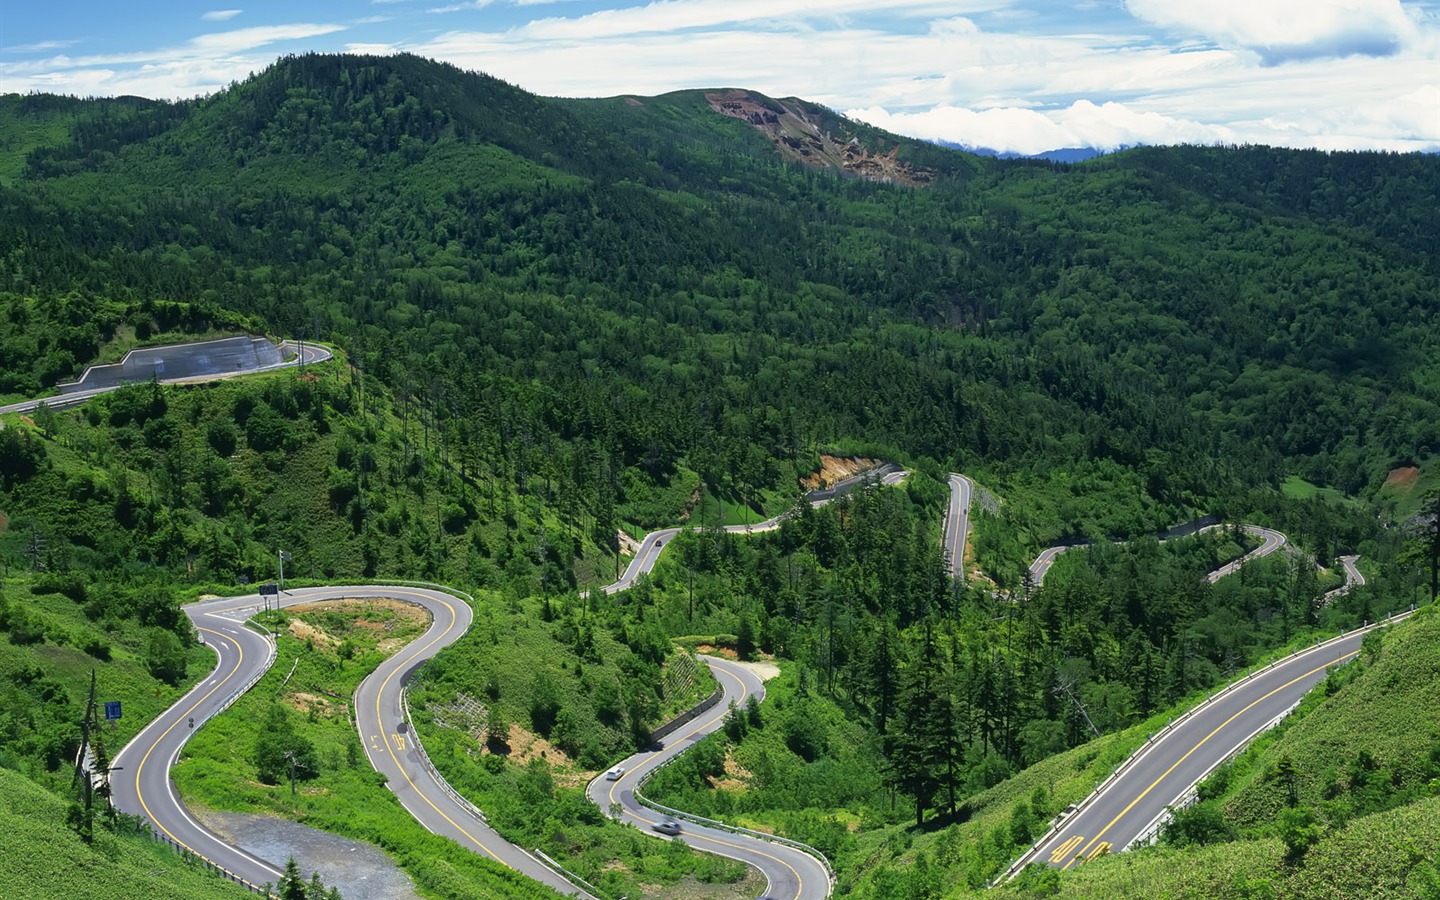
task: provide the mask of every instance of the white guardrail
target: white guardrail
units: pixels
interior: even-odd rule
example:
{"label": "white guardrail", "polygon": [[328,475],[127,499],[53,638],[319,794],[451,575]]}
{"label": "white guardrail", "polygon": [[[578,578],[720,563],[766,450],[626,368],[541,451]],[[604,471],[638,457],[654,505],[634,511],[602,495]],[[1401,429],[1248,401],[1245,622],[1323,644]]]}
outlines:
{"label": "white guardrail", "polygon": [[[246,684],[232,692],[209,715],[202,715],[201,720],[184,732],[172,762],[177,762],[184,748],[197,729],[232,706],[240,697],[268,673],[275,660],[278,651],[275,635],[261,623],[256,622],[266,638],[269,650],[266,662]],[[142,821],[152,839],[165,842],[186,857],[199,863],[219,876],[242,886],[253,892],[269,898],[275,896],[266,886],[258,885],[176,841],[165,834],[150,827],[150,821]],[[247,621],[244,626],[249,627],[251,623]]]}
{"label": "white guardrail", "polygon": [[[1180,716],[1173,719],[1161,730],[1154,733],[1078,804],[1056,816],[1048,830],[1002,873],[991,882],[990,887],[1011,879],[1031,860],[1037,849],[1046,843],[1068,822],[1087,808],[1106,789],[1128,771],[1131,766],[1156,746],[1159,741],[1213,702],[1245,684],[1249,680],[1274,667],[1276,662],[1321,649],[1355,634],[1370,631],[1408,618],[1415,610],[1413,603],[1408,611],[1398,614],[1392,612],[1373,623],[1368,623],[1322,642],[1317,638],[1317,643],[1309,647],[1297,648],[1287,656],[1272,657],[1267,664],[1251,666],[1245,675],[1236,679],[1217,692],[1211,693]],[[1282,720],[1283,715],[1257,730],[1216,765],[1204,772],[1180,793],[1181,799],[1219,765],[1231,758],[1257,735]]]}
{"label": "white guardrail", "polygon": [[[480,808],[453,788],[434,765],[423,745],[408,703],[409,681],[408,677],[401,687],[401,700],[405,721],[409,723],[412,744],[419,756],[423,766],[445,793],[480,822],[489,827],[488,818]],[[600,898],[603,894],[586,880],[569,871],[536,847],[532,853],[517,845],[512,846],[529,856],[538,864],[548,868],[580,890]],[[404,586],[417,587],[445,592],[465,601],[474,613],[476,607],[474,597],[467,593],[449,586],[419,581],[389,580],[379,584],[383,586]],[[439,651],[430,661],[437,659],[448,650],[452,643]]]}
{"label": "white guardrail", "polygon": [[758,831],[701,816],[661,804],[644,796],[642,788],[655,774],[680,758],[684,754],[678,754],[661,763],[645,775],[634,791],[636,801],[653,810],[694,823],[752,837],[797,849],[811,856],[823,866],[832,890],[836,882],[836,875],[827,857],[819,850],[809,845],[778,835]]}

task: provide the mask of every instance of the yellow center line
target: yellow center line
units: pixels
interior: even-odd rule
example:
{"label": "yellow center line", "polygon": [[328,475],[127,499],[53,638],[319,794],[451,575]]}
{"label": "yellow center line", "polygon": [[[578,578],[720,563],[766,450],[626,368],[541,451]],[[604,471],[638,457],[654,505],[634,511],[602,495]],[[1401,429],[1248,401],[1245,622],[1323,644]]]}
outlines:
{"label": "yellow center line", "polygon": [[[493,859],[508,868],[512,868],[483,842],[472,835],[437,806],[412,780],[409,773],[395,755],[388,740],[383,739],[385,732],[384,721],[381,709],[381,699],[391,680],[404,666],[397,664],[390,674],[386,677],[377,691],[375,708],[377,720],[385,750],[412,789],[431,808],[462,834],[478,846]],[[450,612],[451,623],[421,649],[410,656],[407,661],[413,660],[441,640],[449,631],[457,620],[454,608],[447,601],[432,596]],[[412,597],[427,596],[405,591],[396,591],[389,594],[397,599],[402,595]]]}
{"label": "yellow center line", "polygon": [[1123,817],[1179,766],[1216,734],[1250,709],[1279,692],[1314,674],[1357,654],[1360,651],[1356,650],[1338,657],[1334,662],[1328,662],[1299,676],[1277,687],[1238,711],[1214,729],[1171,766],[1133,800],[1118,814],[1074,857],[1061,868],[1066,870],[1088,851]]}
{"label": "yellow center line", "polygon": [[[698,732],[724,717],[725,712],[710,718],[704,722],[695,726],[679,738],[676,739],[674,743],[690,738]],[[720,668],[719,671],[735,679],[740,685],[741,692],[737,700],[737,708],[748,696],[748,690],[745,686],[743,680]],[[635,769],[642,769],[666,752],[670,748],[664,748],[653,753],[644,760],[636,765]],[[612,804],[618,802],[614,795],[616,788],[620,786],[620,779],[612,783],[608,796]],[[726,710],[728,714],[728,704]]]}
{"label": "yellow center line", "polygon": [[243,662],[243,648],[239,642],[223,634],[197,624],[197,629],[234,645],[238,654],[236,662],[231,671],[218,681],[212,689],[196,700],[190,708],[178,716],[174,722],[152,741],[150,746],[143,755],[135,770],[135,787],[137,797],[146,816],[171,840],[193,854],[203,859],[208,859],[168,830],[158,817],[153,814],[147,804],[141,785],[142,772],[152,753],[167,736],[202,703],[210,697],[238,672]]}
{"label": "yellow center line", "polygon": [[[799,900],[803,886],[803,879],[795,868],[785,861],[762,851],[703,835],[689,835],[694,840],[713,843],[761,856],[779,864],[790,870],[796,876],[797,888],[793,900]],[[710,718],[694,727],[679,738],[676,742],[687,739],[722,718],[729,711],[728,704],[725,713]],[[743,679],[719,667],[716,671],[734,679],[740,686],[740,693],[736,708],[750,695]],[[657,751],[636,766],[637,769],[642,769],[667,751],[668,748]],[[614,793],[619,784],[618,779],[610,788],[608,794],[611,804],[617,803]],[[643,821],[650,820],[637,815]]]}

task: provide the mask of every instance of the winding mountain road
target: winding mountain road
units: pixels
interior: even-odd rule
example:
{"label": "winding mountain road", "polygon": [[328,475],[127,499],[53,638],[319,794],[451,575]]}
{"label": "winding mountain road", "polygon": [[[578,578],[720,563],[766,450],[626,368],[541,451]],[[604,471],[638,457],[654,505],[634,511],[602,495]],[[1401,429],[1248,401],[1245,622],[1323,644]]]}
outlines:
{"label": "winding mountain road", "polygon": [[[591,896],[494,832],[475,808],[458,797],[426,764],[407,725],[402,694],[404,682],[417,667],[463,635],[474,617],[468,603],[441,591],[406,586],[341,586],[298,590],[279,596],[279,606],[343,599],[393,599],[424,607],[432,616],[428,630],[387,659],[358,686],[355,697],[357,731],[371,766],[387,777],[387,784],[407,811],[429,830],[543,883],[563,894]],[[168,773],[192,731],[220,712],[255,683],[275,661],[273,640],[242,624],[262,609],[259,595],[205,601],[184,608],[202,638],[218,655],[216,670],[140,732],[114,759],[122,777],[111,780],[114,802],[121,811],[142,816],[169,839],[253,886],[279,880],[279,861],[263,860],[230,844],[198,823],[176,796]]]}
{"label": "winding mountain road", "polygon": [[749,698],[764,699],[764,683],[754,671],[742,664],[704,655],[704,659],[725,693],[720,703],[652,748],[630,756],[617,764],[624,774],[614,781],[603,774],[591,782],[586,791],[590,799],[609,815],[659,837],[652,827],[662,821],[684,820],[682,837],[691,847],[750,864],[768,879],[767,896],[782,900],[822,900],[829,895],[832,885],[828,867],[820,854],[791,844],[723,827],[720,823],[694,817],[677,810],[653,810],[640,803],[635,795],[647,778],[705,736],[722,727],[731,703],[741,708]]}
{"label": "winding mountain road", "polygon": [[[1334,663],[1358,653],[1358,631],[1304,652],[1235,685],[1191,713],[1151,744],[1026,856],[1064,867],[1118,845],[1124,847],[1154,825],[1166,806],[1214,766],[1214,751],[1232,752],[1290,706]],[[355,692],[357,731],[371,765],[384,776],[403,807],[426,828],[567,895],[594,897],[490,829],[481,813],[433,772],[409,729],[403,695],[404,682],[421,665],[464,634],[474,616],[469,604],[439,590],[405,586],[349,586],[297,590],[279,598],[281,606],[346,598],[386,598],[416,604],[431,613],[431,626],[367,676]],[[198,823],[176,796],[168,773],[191,733],[249,689],[274,664],[274,639],[243,624],[262,608],[259,595],[205,601],[184,609],[201,637],[217,654],[216,670],[139,733],[114,759],[112,789],[117,808],[143,817],[168,838],[253,887],[279,879],[280,867],[230,844]],[[650,827],[663,818],[686,818],[681,837],[694,847],[754,865],[769,881],[768,895],[787,900],[824,900],[832,890],[832,877],[824,857],[809,848],[669,810],[653,811],[636,798],[643,780],[701,738],[722,726],[728,707],[765,694],[762,680],[750,669],[737,663],[704,657],[724,692],[721,702],[656,745],[619,763],[625,773],[612,781],[602,775],[588,786],[587,796],[608,813],[661,839]],[[954,474],[945,540],[952,574],[962,579],[972,483]],[[625,590],[651,570],[680,527],[648,533],[621,579],[599,589],[607,594]],[[889,466],[807,495],[806,502],[817,507],[871,479],[897,485],[907,473]],[[1263,539],[1260,548],[1208,576],[1211,582],[1284,545],[1281,533],[1245,526]],[[0,412],[27,412],[44,402],[57,406],[83,403],[113,386],[2,407]],[[759,533],[777,529],[793,510],[756,524],[724,526],[729,533]],[[330,351],[308,344],[291,361],[250,371],[323,361]],[[1062,547],[1048,549],[1031,567],[1033,582],[1041,582]],[[225,372],[167,382],[186,383],[247,373]],[[1364,579],[1346,560],[1347,588]]]}
{"label": "winding mountain road", "polygon": [[1324,594],[1320,601],[1319,606],[1324,607],[1358,587],[1365,585],[1367,580],[1357,567],[1359,556],[1355,555],[1337,557],[1343,568],[1345,575],[1345,584]]}
{"label": "winding mountain road", "polygon": [[[722,526],[724,532],[738,534],[755,534],[777,530],[784,521],[795,516],[806,502],[817,509],[873,479],[886,486],[896,486],[909,474],[890,463],[876,469],[850,476],[825,489],[809,492],[802,503],[774,517],[752,524]],[[674,537],[684,531],[699,532],[705,530],[700,526],[682,526],[660,529],[646,534],[623,574],[617,581],[597,589],[607,595],[630,589],[641,576],[652,571],[664,549]],[[589,591],[580,593],[583,598]]]}
{"label": "winding mountain road", "polygon": [[[423,607],[433,618],[426,632],[390,657],[358,686],[355,697],[358,733],[371,766],[383,774],[404,809],[429,830],[566,894],[594,900],[592,895],[491,830],[480,811],[463,799],[429,765],[408,726],[403,694],[404,683],[417,668],[464,634],[474,617],[469,604],[441,591],[407,586],[344,586],[296,590],[278,597],[280,607],[335,599],[396,599]],[[114,803],[121,811],[141,816],[172,842],[219,867],[231,878],[254,887],[279,880],[279,861],[265,860],[225,841],[195,820],[175,793],[169,774],[192,731],[225,709],[265,674],[276,659],[273,639],[243,624],[263,608],[259,594],[201,602],[184,608],[201,638],[218,654],[213,673],[150,723],[117,756],[112,770],[126,774],[111,781]],[[730,833],[717,825],[688,828],[684,838],[698,848],[753,864],[768,878],[774,895],[792,900],[821,900],[831,892],[827,864],[814,853],[756,836]],[[635,800],[633,784],[721,725],[730,700],[742,705],[750,695],[763,697],[763,683],[753,672],[737,664],[707,657],[706,661],[724,689],[724,703],[685,727],[681,734],[632,759],[631,786],[602,804],[618,803],[624,820],[646,826],[657,817]],[[622,580],[601,589],[607,593],[623,590],[654,567],[668,540],[681,530],[673,528],[648,534]],[[811,497],[812,505],[821,505],[865,482],[859,475]],[[752,525],[726,526],[728,532],[753,533],[776,530],[789,513]],[[877,474],[883,484],[897,484],[906,474],[892,467]]]}
{"label": "winding mountain road", "polygon": [[[1374,628],[1408,618],[1408,612],[1345,634],[1273,661],[1208,698],[1157,734],[1077,807],[1066,814],[1001,877],[1008,879],[1032,862],[1065,869],[1107,853],[1121,851],[1135,844],[1152,840],[1173,806],[1179,805],[1203,778],[1290,712],[1307,692],[1322,680],[1330,667],[1348,661],[1358,653],[1365,635]],[[1209,584],[1238,571],[1247,562],[1276,552],[1287,544],[1285,535],[1272,529],[1244,524],[1244,531],[1261,539],[1260,545],[1241,557],[1207,574]],[[947,534],[947,548],[965,526],[956,509],[966,506],[971,493],[960,476],[954,476]],[[1039,586],[1056,558],[1079,543],[1049,548],[1038,556],[1029,569],[1032,585]],[[1325,603],[1365,582],[1352,556],[1339,558],[1346,571],[1346,584],[1324,596]],[[1211,524],[1200,531],[1223,527]]]}

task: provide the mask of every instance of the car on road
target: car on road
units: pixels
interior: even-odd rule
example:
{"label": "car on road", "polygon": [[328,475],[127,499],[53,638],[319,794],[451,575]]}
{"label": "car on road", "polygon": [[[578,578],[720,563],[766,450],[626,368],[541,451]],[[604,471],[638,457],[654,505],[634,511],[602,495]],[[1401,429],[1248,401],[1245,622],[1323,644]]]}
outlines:
{"label": "car on road", "polygon": [[651,828],[660,833],[670,835],[675,835],[679,834],[681,830],[681,826],[679,822],[672,820],[663,820],[653,824]]}
{"label": "car on road", "polygon": [[624,776],[626,770],[620,766],[616,766],[605,772],[605,779],[608,781],[617,781]]}

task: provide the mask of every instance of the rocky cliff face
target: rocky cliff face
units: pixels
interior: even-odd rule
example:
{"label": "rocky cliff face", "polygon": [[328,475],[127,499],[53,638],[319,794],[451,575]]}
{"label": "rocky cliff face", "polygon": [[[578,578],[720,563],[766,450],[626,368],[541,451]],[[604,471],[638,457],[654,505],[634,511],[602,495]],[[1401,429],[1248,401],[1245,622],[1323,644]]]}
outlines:
{"label": "rocky cliff face", "polygon": [[835,136],[821,128],[796,101],[776,101],[745,91],[731,90],[706,93],[706,99],[715,112],[743,120],[766,134],[785,158],[820,167],[838,169],[865,179],[916,186],[929,184],[933,173],[915,167],[897,158],[898,145],[885,152],[875,152],[850,135]]}

